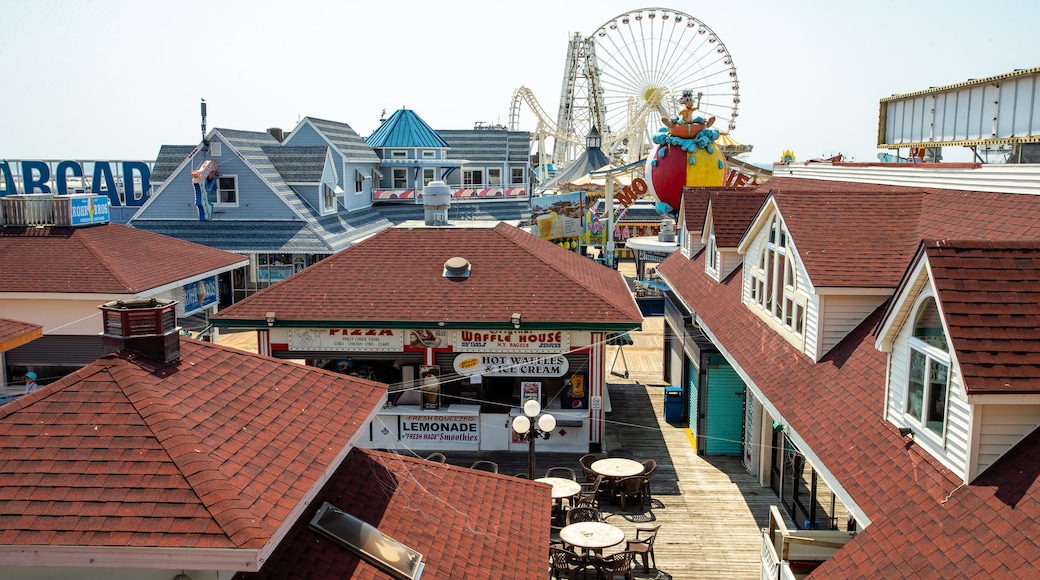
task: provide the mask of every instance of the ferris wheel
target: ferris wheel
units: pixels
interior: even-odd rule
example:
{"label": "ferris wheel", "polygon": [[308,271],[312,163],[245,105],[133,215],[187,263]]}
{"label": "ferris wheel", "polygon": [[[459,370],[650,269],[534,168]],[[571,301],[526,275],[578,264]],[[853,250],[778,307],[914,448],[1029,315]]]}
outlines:
{"label": "ferris wheel", "polygon": [[[692,91],[698,112],[705,117],[716,117],[714,128],[729,132],[735,129],[739,103],[739,84],[733,59],[722,40],[703,22],[680,11],[658,8],[645,8],[624,13],[600,26],[589,39],[593,43],[597,77],[589,86],[601,92],[595,99],[603,111],[595,111],[588,119],[593,121],[602,114],[603,148],[614,154],[624,154],[629,162],[645,157],[653,136],[661,126],[661,116],[673,117],[679,109],[678,100],[684,91]],[[589,127],[572,126],[573,130],[583,134]]]}

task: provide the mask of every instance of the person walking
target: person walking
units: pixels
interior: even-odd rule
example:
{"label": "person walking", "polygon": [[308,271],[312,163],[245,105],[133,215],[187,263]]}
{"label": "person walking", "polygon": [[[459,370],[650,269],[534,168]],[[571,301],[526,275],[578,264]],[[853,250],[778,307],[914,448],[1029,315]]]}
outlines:
{"label": "person walking", "polygon": [[39,386],[36,381],[38,375],[34,372],[28,371],[25,376],[26,384],[24,393],[27,394],[37,390]]}

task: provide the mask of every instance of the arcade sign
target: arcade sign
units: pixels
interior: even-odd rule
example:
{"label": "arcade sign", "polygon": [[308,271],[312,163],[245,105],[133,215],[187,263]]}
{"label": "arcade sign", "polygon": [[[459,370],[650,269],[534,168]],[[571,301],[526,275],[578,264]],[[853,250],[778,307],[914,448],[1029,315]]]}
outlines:
{"label": "arcade sign", "polygon": [[[86,193],[108,196],[112,207],[144,205],[145,197],[150,187],[151,162],[135,161],[86,161],[0,160],[0,197],[17,194],[55,193],[59,195]],[[86,170],[89,166],[92,170],[89,177]],[[140,191],[135,188],[139,181]]]}

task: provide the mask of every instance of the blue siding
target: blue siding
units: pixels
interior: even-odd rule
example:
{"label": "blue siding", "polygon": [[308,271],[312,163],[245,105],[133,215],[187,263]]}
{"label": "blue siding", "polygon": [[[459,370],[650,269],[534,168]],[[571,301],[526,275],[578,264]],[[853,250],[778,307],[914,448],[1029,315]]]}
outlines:
{"label": "blue siding", "polygon": [[[340,176],[344,182],[341,186],[345,192],[342,197],[346,210],[351,211],[366,208],[372,206],[372,193],[373,185],[378,178],[375,173],[372,165],[368,164],[345,164],[342,170],[343,176]],[[359,170],[363,174],[372,177],[363,181],[362,190],[360,193],[355,192],[355,172]]]}
{"label": "blue siding", "polygon": [[743,421],[744,383],[721,354],[711,354],[709,360],[706,389],[706,431],[705,454],[740,455],[742,447]]}
{"label": "blue siding", "polygon": [[699,371],[690,358],[686,360],[687,369],[686,369],[688,380],[686,388],[688,393],[688,421],[689,427],[694,437],[695,447],[699,439],[700,432],[698,434],[699,425],[698,418],[699,400],[700,396],[698,383]]}
{"label": "blue siding", "polygon": [[217,157],[205,157],[200,153],[184,169],[167,180],[166,185],[146,209],[135,216],[135,220],[156,219],[181,219],[198,220],[198,211],[195,205],[194,189],[191,179],[191,169],[200,165],[207,158],[217,160],[219,175],[237,175],[239,203],[237,207],[221,206],[214,208],[216,220],[269,220],[298,219],[264,181],[259,178],[250,167],[234,154],[226,143],[221,143],[222,155]]}

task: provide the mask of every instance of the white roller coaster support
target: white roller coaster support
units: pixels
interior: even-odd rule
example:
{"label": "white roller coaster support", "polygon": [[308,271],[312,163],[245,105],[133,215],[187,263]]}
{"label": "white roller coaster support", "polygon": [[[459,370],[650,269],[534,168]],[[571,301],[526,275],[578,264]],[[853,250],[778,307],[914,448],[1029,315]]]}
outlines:
{"label": "white roller coaster support", "polygon": [[538,120],[538,130],[540,138],[551,137],[555,140],[575,145],[584,145],[586,136],[578,136],[564,131],[550,118],[529,89],[522,86],[514,91],[511,102],[509,124],[510,130],[518,130],[520,103],[525,101]]}

